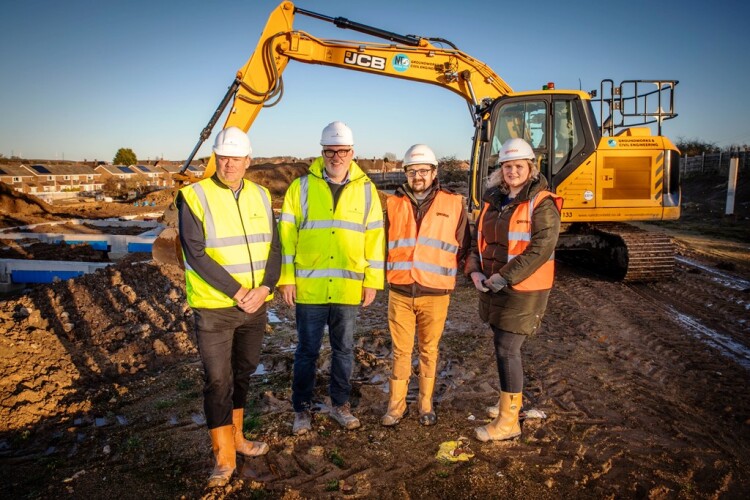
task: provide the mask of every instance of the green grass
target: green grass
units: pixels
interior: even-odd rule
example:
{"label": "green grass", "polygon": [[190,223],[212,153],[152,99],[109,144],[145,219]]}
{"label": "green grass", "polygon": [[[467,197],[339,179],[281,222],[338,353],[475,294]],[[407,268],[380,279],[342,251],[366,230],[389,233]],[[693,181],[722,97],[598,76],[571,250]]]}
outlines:
{"label": "green grass", "polygon": [[326,482],[326,484],[325,491],[330,492],[338,491],[339,489],[339,481],[335,479]]}
{"label": "green grass", "polygon": [[345,461],[343,457],[339,452],[338,449],[335,449],[330,452],[329,457],[330,461],[335,465],[340,468],[343,468],[345,464]]}

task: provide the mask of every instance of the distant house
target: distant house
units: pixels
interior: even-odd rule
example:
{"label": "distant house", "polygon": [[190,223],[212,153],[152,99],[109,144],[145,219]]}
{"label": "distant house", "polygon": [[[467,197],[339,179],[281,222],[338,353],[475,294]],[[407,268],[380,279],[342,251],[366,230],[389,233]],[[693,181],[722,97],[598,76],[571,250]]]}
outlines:
{"label": "distant house", "polygon": [[[168,179],[167,183],[167,187],[174,187],[173,175],[179,173],[182,169],[183,164],[181,163],[159,161],[155,166],[163,170],[165,179]],[[202,164],[190,164],[188,167],[188,171],[196,177],[202,177],[206,167]]]}
{"label": "distant house", "polygon": [[98,165],[94,170],[99,173],[105,181],[111,178],[123,179],[124,180],[129,180],[137,178],[140,174],[134,169],[134,167],[122,165]]}
{"label": "distant house", "polygon": [[29,183],[29,192],[33,194],[90,191],[101,189],[102,183],[100,176],[93,168],[87,165],[77,164],[44,165],[39,164],[21,165],[33,178]]}
{"label": "distant house", "polygon": [[0,165],[0,181],[12,187],[19,192],[31,193],[30,187],[34,180],[34,176],[25,168],[23,166],[15,165]]}
{"label": "distant house", "polygon": [[132,169],[144,176],[148,179],[148,185],[150,186],[163,188],[168,186],[169,180],[163,174],[163,170],[154,166],[140,164],[130,167]]}

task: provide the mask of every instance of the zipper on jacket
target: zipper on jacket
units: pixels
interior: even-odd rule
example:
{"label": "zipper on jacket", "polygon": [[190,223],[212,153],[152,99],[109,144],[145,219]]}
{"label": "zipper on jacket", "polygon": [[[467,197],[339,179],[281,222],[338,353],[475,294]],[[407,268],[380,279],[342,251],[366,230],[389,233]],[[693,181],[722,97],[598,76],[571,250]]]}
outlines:
{"label": "zipper on jacket", "polygon": [[[243,233],[244,238],[246,242],[246,247],[249,258],[250,266],[251,270],[252,284],[252,289],[256,288],[255,283],[254,268],[252,256],[250,249],[250,243],[248,240],[247,232],[245,226],[244,221],[240,207],[240,200],[239,200],[242,190],[239,195],[235,197],[236,204],[242,227]],[[244,181],[243,183],[243,189],[245,189]]]}

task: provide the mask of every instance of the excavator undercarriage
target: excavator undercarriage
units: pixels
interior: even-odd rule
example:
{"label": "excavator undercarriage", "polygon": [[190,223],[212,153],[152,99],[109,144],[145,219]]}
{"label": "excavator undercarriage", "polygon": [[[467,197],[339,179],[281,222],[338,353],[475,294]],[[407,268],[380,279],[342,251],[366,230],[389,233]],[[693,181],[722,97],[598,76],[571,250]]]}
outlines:
{"label": "excavator undercarriage", "polygon": [[557,246],[556,257],[563,261],[576,265],[588,267],[595,272],[607,275],[620,281],[656,281],[671,277],[674,267],[675,245],[671,238],[661,233],[647,231],[627,223],[599,223],[592,225],[585,223],[572,223],[563,227]]}

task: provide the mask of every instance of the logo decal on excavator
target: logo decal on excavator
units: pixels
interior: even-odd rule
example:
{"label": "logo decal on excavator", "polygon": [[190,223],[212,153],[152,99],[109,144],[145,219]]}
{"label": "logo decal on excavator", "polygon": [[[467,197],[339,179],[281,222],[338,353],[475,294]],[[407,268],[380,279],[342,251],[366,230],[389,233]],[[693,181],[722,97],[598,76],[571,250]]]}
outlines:
{"label": "logo decal on excavator", "polygon": [[609,139],[607,144],[608,144],[609,147],[616,147],[617,145],[617,141],[614,139]]}
{"label": "logo decal on excavator", "polygon": [[409,69],[411,62],[409,58],[404,54],[398,54],[393,57],[392,62],[393,67],[396,71],[403,72]]}
{"label": "logo decal on excavator", "polygon": [[350,51],[346,51],[345,54],[344,63],[346,64],[375,69],[380,70],[385,70],[386,59],[381,57],[364,54]]}

